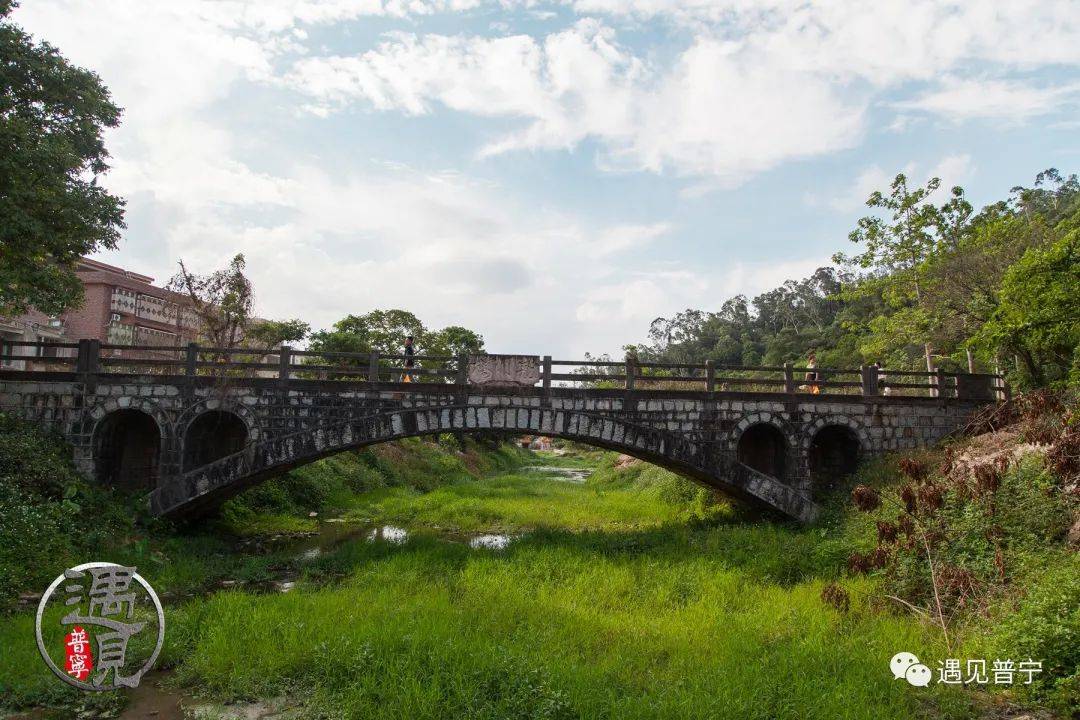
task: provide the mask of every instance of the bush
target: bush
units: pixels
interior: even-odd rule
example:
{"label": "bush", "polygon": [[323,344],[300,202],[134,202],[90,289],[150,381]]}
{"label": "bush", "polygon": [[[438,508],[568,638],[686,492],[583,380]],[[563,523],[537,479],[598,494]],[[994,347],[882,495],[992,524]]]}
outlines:
{"label": "bush", "polygon": [[1024,597],[1008,603],[1001,611],[1002,618],[993,637],[993,646],[999,657],[1042,660],[1043,672],[1036,676],[1036,691],[1047,694],[1050,703],[1066,717],[1080,710],[1080,554],[1066,552],[1059,565],[1050,567],[1033,579]]}
{"label": "bush", "polygon": [[14,609],[20,592],[41,592],[64,568],[99,558],[103,548],[131,527],[131,499],[95,486],[83,479],[71,462],[71,449],[63,440],[25,422],[0,414],[0,612]]}

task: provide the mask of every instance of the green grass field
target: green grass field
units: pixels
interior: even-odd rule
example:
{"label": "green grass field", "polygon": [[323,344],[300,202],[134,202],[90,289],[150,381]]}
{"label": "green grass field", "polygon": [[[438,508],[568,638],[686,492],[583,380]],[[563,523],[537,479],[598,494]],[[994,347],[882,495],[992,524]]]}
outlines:
{"label": "green grass field", "polygon": [[[337,499],[352,519],[406,526],[412,531],[404,543],[348,541],[301,567],[297,589],[285,594],[228,589],[168,605],[166,646],[161,663],[187,695],[220,702],[287,696],[303,717],[352,718],[829,718],[975,717],[970,694],[948,687],[915,688],[891,677],[887,662],[898,650],[912,651],[936,669],[936,659],[949,657],[938,630],[905,612],[882,606],[872,578],[847,578],[842,568],[853,544],[869,537],[845,514],[811,528],[737,520],[725,503],[707,504],[695,486],[644,465],[614,473],[610,456],[590,455],[537,462],[601,468],[586,484],[556,481],[532,471],[499,471],[478,479],[462,478],[423,493],[409,486],[377,487]],[[67,698],[36,657],[28,614],[0,619],[0,690],[21,704]],[[189,558],[178,552],[146,571],[151,582],[171,587],[205,581],[199,563],[223,563],[232,571],[257,577],[271,560],[222,558],[206,538],[201,553]],[[454,533],[497,531],[522,535],[505,549],[474,549]],[[838,581],[851,595],[851,610],[840,612],[820,599],[824,584]]]}

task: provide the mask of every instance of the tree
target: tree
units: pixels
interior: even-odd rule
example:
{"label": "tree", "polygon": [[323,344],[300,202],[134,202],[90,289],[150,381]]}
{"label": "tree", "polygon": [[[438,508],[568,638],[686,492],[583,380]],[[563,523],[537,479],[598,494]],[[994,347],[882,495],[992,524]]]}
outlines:
{"label": "tree", "polygon": [[1030,248],[1017,263],[1010,267],[1003,278],[998,306],[982,329],[981,336],[990,343],[1017,354],[1021,359],[1032,382],[1037,386],[1047,383],[1046,370],[1054,365],[1060,370],[1059,381],[1071,374],[1071,381],[1080,381],[1080,250],[1080,221],[1076,227],[1050,246]]}
{"label": "tree", "polygon": [[398,309],[375,310],[362,315],[349,315],[334,324],[333,331],[321,331],[313,335],[313,349],[342,351],[347,352],[378,352],[382,354],[402,354],[405,337],[414,336],[417,352],[421,351],[424,333],[423,325],[413,313]]}
{"label": "tree", "polygon": [[423,337],[423,348],[426,353],[438,356],[456,356],[483,353],[484,345],[483,337],[476,332],[460,326],[449,326],[438,331],[425,333]]}
{"label": "tree", "polygon": [[[413,336],[415,350],[419,355],[448,356],[482,353],[484,349],[483,337],[474,331],[458,326],[451,326],[435,331],[427,330],[418,317],[408,311],[400,309],[377,310],[360,315],[349,315],[334,324],[331,329],[312,332],[309,349],[316,352],[366,354],[374,352],[384,355],[402,355],[405,337]],[[312,357],[311,364],[329,363],[345,367],[366,367],[367,361],[360,358],[343,359],[332,356]],[[390,367],[399,366],[399,362],[387,362]]]}
{"label": "tree", "polygon": [[123,226],[123,201],[98,186],[98,177],[108,170],[107,155],[102,136],[104,128],[118,126],[120,113],[97,74],[71,65],[55,48],[44,42],[35,44],[28,35],[9,21],[15,5],[11,0],[0,0],[0,316],[18,315],[31,307],[52,315],[81,302],[83,290],[74,268],[79,257],[102,248],[115,248]]}
{"label": "tree", "polygon": [[252,323],[246,334],[246,344],[258,348],[267,353],[276,348],[302,341],[310,332],[310,324],[298,319],[276,321],[272,320],[259,320]]}
{"label": "tree", "polygon": [[924,264],[941,244],[941,233],[947,233],[949,237],[959,237],[971,209],[964,199],[962,188],[953,188],[951,200],[940,211],[928,199],[941,186],[938,178],[931,178],[925,186],[910,190],[906,176],[901,173],[895,177],[888,197],[878,190],[872,194],[865,205],[892,213],[889,219],[876,215],[863,216],[849,235],[849,240],[864,247],[863,252],[851,258],[839,252],[833,258],[834,262],[877,272],[878,283],[862,283],[862,289],[880,290],[893,307],[904,310],[891,317],[889,323],[879,323],[878,329],[890,333],[906,330],[905,337],[922,336],[927,371],[934,370],[931,345],[928,337],[930,324],[925,311],[921,273]]}
{"label": "tree", "polygon": [[180,271],[168,282],[167,289],[187,296],[192,309],[199,319],[203,336],[214,348],[238,348],[246,335],[253,305],[253,290],[250,282],[243,272],[247,262],[242,254],[237,254],[226,269],[216,271],[210,275],[200,276],[189,272],[184,262],[179,260]]}
{"label": "tree", "polygon": [[301,341],[310,333],[310,324],[298,319],[282,320],[264,320],[251,317],[254,301],[253,285],[245,274],[246,261],[243,254],[237,254],[224,269],[202,276],[190,272],[183,261],[179,261],[180,271],[168,282],[167,289],[183,295],[199,320],[202,339],[213,347],[227,349],[246,348],[267,353],[283,344]]}

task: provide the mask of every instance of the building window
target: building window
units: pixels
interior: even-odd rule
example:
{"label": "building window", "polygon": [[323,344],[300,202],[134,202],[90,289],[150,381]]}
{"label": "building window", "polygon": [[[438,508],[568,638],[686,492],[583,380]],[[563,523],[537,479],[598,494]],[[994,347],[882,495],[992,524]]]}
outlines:
{"label": "building window", "polygon": [[118,345],[133,345],[134,341],[135,329],[134,325],[117,322],[113,321],[107,327],[106,338],[107,344]]}
{"label": "building window", "polygon": [[140,345],[166,347],[174,347],[178,345],[178,339],[176,334],[141,326],[137,326],[135,330],[136,344]]}
{"label": "building window", "polygon": [[[0,356],[11,356],[15,355],[15,347],[10,339],[0,339]],[[0,366],[8,367],[12,366],[15,362],[14,358],[4,357],[0,357]]]}

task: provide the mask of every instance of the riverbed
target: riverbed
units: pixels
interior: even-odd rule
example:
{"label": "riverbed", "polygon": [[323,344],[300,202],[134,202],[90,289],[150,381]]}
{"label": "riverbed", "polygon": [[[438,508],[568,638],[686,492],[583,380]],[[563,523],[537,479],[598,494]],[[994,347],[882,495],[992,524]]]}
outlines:
{"label": "riverbed", "polygon": [[924,716],[922,702],[877,667],[899,649],[938,652],[932,633],[909,618],[869,610],[866,579],[843,580],[853,597],[852,610],[844,614],[821,602],[821,587],[841,576],[845,548],[832,546],[826,530],[725,519],[669,490],[670,478],[598,479],[579,463],[573,468],[526,467],[421,493],[394,488],[371,493],[337,516],[319,517],[315,534],[248,540],[233,552],[273,560],[257,579],[222,578],[215,587],[170,600],[162,671],[135,692],[123,717],[180,718],[182,709],[205,717],[612,718],[875,718]]}

